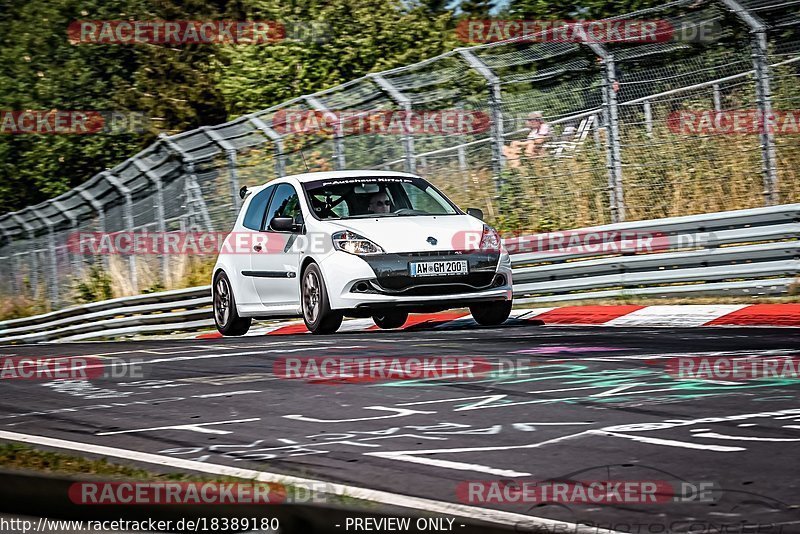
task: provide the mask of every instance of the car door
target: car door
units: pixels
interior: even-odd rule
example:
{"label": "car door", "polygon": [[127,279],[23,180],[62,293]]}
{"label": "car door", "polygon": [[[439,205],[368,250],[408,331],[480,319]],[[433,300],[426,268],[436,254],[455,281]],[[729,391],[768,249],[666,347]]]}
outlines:
{"label": "car door", "polygon": [[254,194],[250,201],[241,223],[245,230],[239,234],[232,237],[232,249],[236,252],[231,258],[236,277],[241,277],[238,285],[241,289],[236,295],[237,303],[245,305],[257,305],[261,302],[255,290],[253,278],[250,274],[252,254],[260,247],[266,236],[262,232],[264,221],[271,197],[275,190],[275,186],[270,186]]}
{"label": "car door", "polygon": [[[299,196],[293,185],[286,183],[277,185],[265,217],[262,230],[266,235],[266,242],[261,250],[254,250],[251,255],[251,272],[256,290],[262,303],[269,306],[286,306],[299,305],[299,272],[300,256],[299,247],[294,244],[303,229],[303,221]],[[296,223],[291,231],[277,231],[271,227],[271,221],[276,217],[291,217]]]}

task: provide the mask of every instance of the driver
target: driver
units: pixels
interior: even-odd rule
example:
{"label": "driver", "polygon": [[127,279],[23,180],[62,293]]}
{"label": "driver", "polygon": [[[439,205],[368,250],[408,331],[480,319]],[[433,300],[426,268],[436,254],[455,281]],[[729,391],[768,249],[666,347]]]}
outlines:
{"label": "driver", "polygon": [[369,202],[368,207],[368,211],[371,213],[389,213],[391,210],[391,202],[389,199],[388,195],[385,191],[381,191],[372,195]]}

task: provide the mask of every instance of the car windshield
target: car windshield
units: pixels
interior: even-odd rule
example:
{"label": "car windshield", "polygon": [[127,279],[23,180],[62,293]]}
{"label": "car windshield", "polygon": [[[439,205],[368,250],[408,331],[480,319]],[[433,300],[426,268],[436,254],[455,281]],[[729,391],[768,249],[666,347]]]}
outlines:
{"label": "car windshield", "polygon": [[365,178],[345,178],[321,180],[305,183],[304,188],[315,216],[322,220],[376,217],[390,217],[420,215],[451,215],[460,213],[457,208],[430,184],[421,178],[403,177],[369,177]]}

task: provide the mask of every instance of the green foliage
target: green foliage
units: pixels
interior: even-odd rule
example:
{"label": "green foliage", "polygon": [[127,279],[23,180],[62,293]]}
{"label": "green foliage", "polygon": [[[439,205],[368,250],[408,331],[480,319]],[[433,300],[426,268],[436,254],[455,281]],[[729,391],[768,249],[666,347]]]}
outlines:
{"label": "green foliage", "polygon": [[220,70],[219,85],[231,114],[242,114],[355,79],[368,73],[411,63],[434,56],[456,46],[455,37],[448,29],[450,14],[432,15],[427,7],[418,5],[409,6],[400,0],[333,0],[306,3],[288,6],[277,0],[251,0],[247,17],[256,20],[291,20],[314,21],[330,25],[330,31],[323,36],[324,42],[303,42],[287,40],[266,46],[246,46],[224,47],[221,52],[225,68]]}
{"label": "green foliage", "polygon": [[173,132],[223,121],[227,118],[221,95],[216,88],[211,57],[219,51],[216,45],[173,47],[149,45],[71,44],[66,35],[70,22],[81,20],[217,19],[236,15],[238,2],[210,2],[191,1],[180,4],[168,0],[153,4],[144,0],[33,0],[26,2],[0,0],[0,110],[57,110],[139,112],[149,119],[150,129],[143,133],[75,135],[0,135],[0,213],[21,208],[61,194],[106,168],[112,167],[152,142],[159,131]]}
{"label": "green foliage", "polygon": [[153,284],[146,288],[141,291],[141,293],[146,294],[155,293],[167,290],[162,281],[158,280],[153,283]]}
{"label": "green foliage", "polygon": [[612,2],[604,0],[587,0],[582,2],[543,0],[511,0],[507,9],[508,16],[512,18],[521,18],[529,20],[571,20],[580,19],[593,20],[661,5],[665,3],[654,0],[616,0]]}
{"label": "green foliage", "polygon": [[85,275],[84,279],[76,281],[75,286],[78,302],[87,303],[111,299],[113,296],[112,281],[110,276],[99,262],[90,265]]}
{"label": "green foliage", "polygon": [[[61,194],[103,170],[112,167],[151,143],[159,132],[174,133],[199,126],[217,124],[242,113],[260,109],[306,93],[324,89],[371,72],[423,60],[458,45],[452,30],[453,16],[444,0],[392,1],[313,0],[287,3],[276,0],[162,0],[156,3],[141,0],[0,0],[0,110],[105,110],[141,112],[150,120],[150,129],[143,134],[101,135],[0,135],[0,213],[18,209]],[[67,38],[67,26],[77,20],[157,20],[262,20],[312,22],[331,26],[320,42],[285,41],[259,45],[200,45],[170,46],[155,45],[71,44]]]}

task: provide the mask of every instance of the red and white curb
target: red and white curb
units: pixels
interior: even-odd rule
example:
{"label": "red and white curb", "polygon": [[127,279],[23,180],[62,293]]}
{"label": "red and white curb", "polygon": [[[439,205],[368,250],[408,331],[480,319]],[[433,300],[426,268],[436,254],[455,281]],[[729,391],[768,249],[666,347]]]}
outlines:
{"label": "red and white curb", "polygon": [[[524,309],[512,310],[511,317],[514,323],[534,322],[546,325],[590,325],[620,327],[691,327],[714,326],[753,326],[800,327],[800,304],[744,304],[740,305],[657,305],[651,306],[629,305],[598,305]],[[462,328],[477,325],[468,312],[456,310],[433,314],[412,314],[401,330]],[[296,320],[255,327],[248,332],[247,336],[299,334],[308,332],[303,322]],[[338,332],[359,332],[380,330],[371,319],[352,319],[344,322]],[[192,336],[199,339],[211,339],[223,337],[217,332],[207,332]]]}

